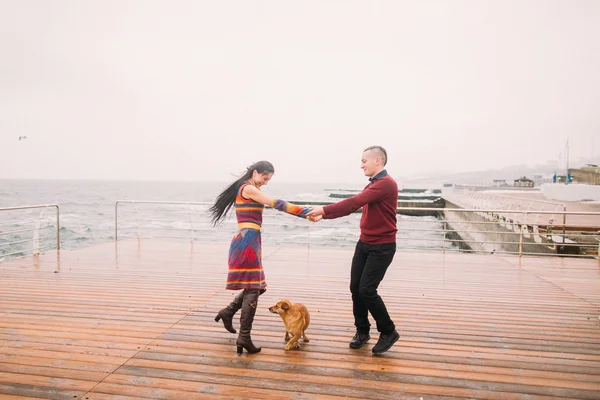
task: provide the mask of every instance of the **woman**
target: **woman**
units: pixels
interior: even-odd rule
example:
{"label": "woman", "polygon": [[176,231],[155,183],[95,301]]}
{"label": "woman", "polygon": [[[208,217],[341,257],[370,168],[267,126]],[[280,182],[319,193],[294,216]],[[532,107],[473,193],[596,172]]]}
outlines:
{"label": "woman", "polygon": [[274,167],[269,161],[259,161],[249,167],[244,175],[234,182],[219,195],[210,210],[212,222],[216,226],[227,214],[231,207],[235,205],[235,211],[239,229],[232,239],[229,251],[229,270],[227,279],[226,290],[242,290],[229,305],[218,312],[215,321],[222,320],[226,330],[232,333],[237,333],[232,324],[233,315],[241,308],[240,329],[237,341],[237,353],[241,354],[245,348],[248,353],[257,353],[262,349],[253,345],[250,334],[259,296],[266,291],[266,282],[261,259],[261,239],[260,230],[262,222],[262,216],[265,205],[305,219],[310,209],[290,204],[282,200],[272,198],[262,193],[260,188],[268,183],[274,174]]}

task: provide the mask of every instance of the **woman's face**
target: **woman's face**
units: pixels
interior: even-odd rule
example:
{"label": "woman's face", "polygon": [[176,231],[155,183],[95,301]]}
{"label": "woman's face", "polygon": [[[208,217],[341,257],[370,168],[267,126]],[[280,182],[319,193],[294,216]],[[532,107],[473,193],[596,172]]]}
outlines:
{"label": "woman's face", "polygon": [[252,179],[256,186],[260,187],[265,185],[270,181],[273,176],[273,173],[260,173],[255,170],[254,169]]}

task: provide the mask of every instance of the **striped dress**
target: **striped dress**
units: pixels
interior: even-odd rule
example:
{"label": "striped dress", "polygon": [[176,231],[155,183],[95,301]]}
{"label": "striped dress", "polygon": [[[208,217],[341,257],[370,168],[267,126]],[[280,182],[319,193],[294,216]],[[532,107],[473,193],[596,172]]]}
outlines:
{"label": "striped dress", "polygon": [[[265,205],[243,197],[241,193],[246,185],[252,184],[247,180],[239,189],[235,202],[235,211],[238,224],[238,229],[231,242],[228,261],[229,269],[227,278],[226,289],[232,290],[249,289],[265,289],[267,285],[262,265],[261,246],[262,248],[261,235],[262,217]],[[282,200],[276,199],[270,207],[303,218],[311,209],[290,204]]]}

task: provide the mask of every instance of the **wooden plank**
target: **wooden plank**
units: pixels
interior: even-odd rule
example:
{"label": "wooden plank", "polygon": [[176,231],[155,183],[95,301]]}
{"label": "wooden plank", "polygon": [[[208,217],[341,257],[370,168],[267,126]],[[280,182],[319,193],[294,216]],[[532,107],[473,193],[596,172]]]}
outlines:
{"label": "wooden plank", "polygon": [[[438,381],[449,381],[454,380],[486,382],[487,388],[496,384],[507,389],[514,379],[509,375],[492,373],[486,372],[456,372],[451,370],[439,371],[435,368],[419,368],[399,366],[391,366],[374,368],[369,365],[332,362],[325,363],[321,361],[313,364],[290,365],[289,360],[279,360],[275,362],[259,360],[247,363],[260,370],[260,381],[289,382],[289,386],[313,384],[320,386],[350,386],[357,388],[369,389],[373,386],[371,380],[360,377],[377,378],[377,388],[389,391],[396,391],[399,383],[422,384],[425,380]],[[224,375],[225,380],[241,377],[258,379],[256,372],[232,363],[204,357],[204,361],[207,365],[134,359],[118,370],[118,374],[140,374],[140,370],[146,370],[143,376],[176,377],[184,380],[197,379],[211,379],[215,375]],[[589,391],[600,391],[600,382],[578,382],[575,375],[563,375],[564,380],[559,380],[559,374],[550,374],[547,378],[521,376],[518,386],[521,388],[529,386],[531,391],[538,389],[550,391],[557,388],[578,389]],[[263,388],[264,382],[257,382],[253,384]],[[457,382],[453,387],[461,387]],[[420,387],[421,391],[428,390]]]}
{"label": "wooden plank", "polygon": [[93,382],[98,382],[108,375],[108,373],[104,373],[91,371],[80,371],[73,369],[57,368],[45,366],[33,365],[26,365],[15,363],[9,363],[5,361],[0,365],[0,373],[3,372],[16,374],[35,375],[48,377],[69,379],[76,376],[78,380],[83,380]]}
{"label": "wooden plank", "polygon": [[[216,400],[263,399],[277,399],[277,397],[272,397],[270,392],[265,396],[265,391],[255,390],[244,390],[244,388],[229,387],[226,385],[221,386],[213,385],[208,385],[188,387],[184,384],[179,386],[175,389],[151,387],[146,387],[139,385],[135,387],[128,383],[109,383],[103,382],[93,389],[95,390],[85,395],[91,396],[97,393],[109,394],[117,399],[122,396],[136,395],[145,398],[171,400],[193,400],[212,399]],[[332,395],[310,396],[305,396],[304,393],[287,394],[284,398],[288,399],[296,397],[301,399],[312,400],[339,400],[348,398]]]}
{"label": "wooden plank", "polygon": [[[92,381],[88,381],[70,378],[59,378],[48,376],[41,376],[23,373],[0,372],[0,384],[9,384],[14,383],[34,387],[43,387],[49,389],[56,389],[75,393],[76,391],[80,395],[84,394],[96,385],[96,382]],[[14,395],[18,393],[10,393]]]}
{"label": "wooden plank", "polygon": [[[474,368],[469,365],[467,360],[461,363],[448,366],[444,361],[440,361],[435,365],[428,364],[425,369],[423,363],[419,366],[408,362],[400,364],[396,361],[390,364],[377,361],[370,361],[364,352],[359,359],[350,357],[346,358],[336,355],[336,359],[330,359],[283,355],[279,352],[264,349],[261,357],[253,357],[253,364],[258,365],[258,361],[270,363],[258,369],[271,368],[282,370],[289,366],[299,370],[305,367],[324,368],[335,369],[336,373],[343,375],[357,371],[395,372],[407,375],[415,375],[421,378],[425,376],[436,377],[451,377],[459,379],[502,382],[511,383],[510,375],[516,372],[511,368]],[[154,349],[151,355],[145,352],[138,354],[136,358],[146,358],[154,360],[166,360],[170,361],[191,360],[195,363],[202,363],[211,362],[213,366],[223,365],[217,360],[223,359],[230,363],[235,363],[236,359],[233,351],[227,352],[222,346],[220,350],[208,351],[189,351],[161,346],[161,349]],[[591,390],[600,389],[595,381],[597,369],[590,369],[586,372],[591,375],[586,383],[577,374],[573,375],[549,372],[545,373],[536,372],[530,373],[525,369],[519,369],[519,382],[526,382],[531,376],[531,382],[543,382],[539,379],[565,380],[558,387],[570,387]],[[201,358],[186,358],[181,356],[195,357],[199,352]],[[132,360],[126,365],[131,365],[136,360]],[[309,373],[309,371],[302,371],[302,373]],[[530,369],[535,370],[532,364]],[[385,379],[381,376],[378,380]],[[334,374],[330,370],[329,375]],[[158,355],[164,353],[163,357]]]}
{"label": "wooden plank", "polygon": [[[114,374],[107,379],[125,385],[133,385],[144,386],[157,390],[167,389],[180,391],[203,392],[209,390],[220,395],[248,398],[288,399],[301,393],[303,398],[316,399],[327,398],[351,398],[388,400],[393,399],[414,399],[416,394],[424,396],[428,399],[481,398],[513,400],[521,398],[522,394],[496,392],[496,391],[466,389],[447,386],[443,387],[406,384],[400,384],[394,385],[395,391],[379,390],[378,385],[374,385],[368,390],[357,389],[352,386],[318,385],[279,380],[273,381],[260,379],[256,377],[244,379],[209,375],[185,374],[186,380],[174,380],[162,378],[152,378]],[[556,396],[536,396],[536,399],[556,399]],[[205,379],[210,383],[199,381]],[[152,374],[149,370],[144,374]],[[335,393],[335,395],[323,393]],[[220,384],[215,382],[225,382]]]}
{"label": "wooden plank", "polygon": [[148,398],[146,397],[134,396],[120,395],[92,392],[88,392],[83,399],[88,400],[143,400]]}
{"label": "wooden plank", "polygon": [[27,366],[34,366],[47,367],[55,369],[62,369],[78,371],[88,371],[102,373],[105,375],[112,372],[117,369],[119,365],[102,364],[67,360],[63,359],[36,357],[4,354],[1,360],[3,364],[15,364]]}
{"label": "wooden plank", "polygon": [[[384,358],[377,358],[369,357],[368,350],[363,351],[341,350],[336,351],[326,347],[307,350],[297,355],[282,352],[280,348],[274,349],[268,344],[262,344],[263,348],[260,359],[266,362],[290,364],[313,365],[324,367],[335,367],[351,369],[357,368],[367,370],[391,370],[400,365],[404,368],[411,368],[415,370],[422,368],[438,370],[435,374],[444,374],[448,371],[478,372],[493,374],[509,375],[519,369],[519,377],[537,377],[595,382],[597,378],[597,364],[589,365],[583,365],[579,363],[566,369],[563,363],[559,361],[552,363],[545,363],[540,367],[540,360],[533,359],[529,361],[518,358],[510,362],[506,362],[462,356],[454,357],[432,356],[428,358],[422,357],[420,353],[411,353],[403,351]],[[135,358],[177,361],[181,360],[198,363],[204,363],[209,359],[222,359],[232,363],[237,359],[233,351],[233,344],[203,344],[193,347],[181,342],[174,342],[171,348],[168,344],[157,343],[161,349],[155,348],[150,352],[146,351],[138,353]],[[572,375],[563,371],[568,370]]]}
{"label": "wooden plank", "polygon": [[119,357],[103,356],[92,354],[82,354],[74,352],[49,351],[45,350],[21,348],[2,347],[0,351],[3,357],[8,356],[20,356],[46,358],[53,360],[69,360],[85,362],[92,364],[96,364],[117,366],[122,364],[129,359],[126,357]]}
{"label": "wooden plank", "polygon": [[0,385],[0,389],[1,397],[2,400],[37,400],[44,399],[44,397],[34,397],[28,396],[12,395],[4,393],[3,392],[2,394],[2,385]]}
{"label": "wooden plank", "polygon": [[56,388],[14,383],[4,383],[0,382],[0,398],[8,400],[11,399],[19,400],[30,399],[71,400],[76,399],[85,394],[85,392],[68,390],[61,390]]}
{"label": "wooden plank", "polygon": [[[306,394],[308,398],[319,399],[344,398],[381,399],[390,400],[399,398],[396,393],[373,388],[369,390],[363,390],[352,387],[341,387],[337,386],[329,387],[278,380],[274,381],[261,379],[257,377],[247,378],[241,378],[221,377],[217,375],[205,375],[189,374],[178,372],[178,377],[174,379],[155,377],[151,375],[159,374],[172,375],[166,371],[153,371],[140,369],[141,375],[125,375],[117,373],[111,375],[105,382],[157,389],[164,389],[214,394],[242,398],[266,398],[276,400],[283,400],[288,399],[297,393]],[[324,392],[335,393],[335,396]]]}

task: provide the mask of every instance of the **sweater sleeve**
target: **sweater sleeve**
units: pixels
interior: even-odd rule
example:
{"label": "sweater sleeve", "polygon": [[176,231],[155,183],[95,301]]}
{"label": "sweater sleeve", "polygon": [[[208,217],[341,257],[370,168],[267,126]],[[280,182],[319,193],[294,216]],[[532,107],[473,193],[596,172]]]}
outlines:
{"label": "sweater sleeve", "polygon": [[323,208],[325,213],[323,216],[324,219],[333,219],[346,216],[356,211],[365,205],[383,199],[386,195],[386,182],[383,180],[379,180],[368,186],[359,194],[333,204],[328,205]]}
{"label": "sweater sleeve", "polygon": [[310,208],[300,206],[289,203],[284,200],[280,199],[275,199],[271,205],[271,207],[280,211],[302,218],[306,218],[306,215],[310,212]]}

